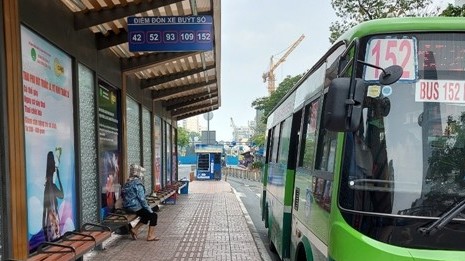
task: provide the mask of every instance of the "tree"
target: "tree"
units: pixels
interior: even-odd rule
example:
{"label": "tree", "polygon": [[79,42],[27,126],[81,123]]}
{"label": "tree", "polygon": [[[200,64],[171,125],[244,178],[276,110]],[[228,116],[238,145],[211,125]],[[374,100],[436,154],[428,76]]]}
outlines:
{"label": "tree", "polygon": [[178,147],[182,149],[189,145],[189,131],[182,127],[178,127],[177,132],[177,143]]}
{"label": "tree", "polygon": [[440,16],[457,17],[465,17],[465,5],[462,6],[462,7],[451,5],[453,4],[449,4],[447,8],[440,14]]}
{"label": "tree", "polygon": [[261,147],[263,147],[265,143],[265,139],[266,125],[262,120],[256,122],[256,125],[254,129],[254,134],[251,138],[251,142],[256,146]]}
{"label": "tree", "polygon": [[194,131],[190,131],[192,132],[189,132],[189,136],[191,141],[194,141],[196,137],[200,139],[201,135],[200,133]]}
{"label": "tree", "polygon": [[258,110],[262,110],[264,116],[262,119],[265,124],[266,120],[270,113],[273,109],[281,100],[292,87],[302,78],[303,74],[292,77],[288,75],[279,85],[277,89],[269,96],[258,98],[252,102],[251,106]]}
{"label": "tree", "polygon": [[201,136],[200,133],[193,131],[192,131],[188,133],[189,139],[189,144],[186,148],[186,155],[194,155],[195,153],[195,142],[200,139]]}
{"label": "tree", "polygon": [[292,89],[298,81],[302,78],[303,74],[301,74],[292,77],[288,75],[279,85],[277,89],[269,96],[258,98],[252,102],[251,106],[257,110],[261,110],[263,113],[262,119],[257,119],[256,125],[254,130],[254,134],[251,138],[251,140],[255,145],[262,148],[265,144],[266,124],[267,118],[272,110],[274,109],[287,93],[288,91]]}
{"label": "tree", "polygon": [[362,22],[375,19],[394,17],[434,16],[439,13],[439,7],[432,7],[432,0],[363,0],[332,0],[332,6],[337,16],[343,20],[341,21],[336,21],[331,24],[330,29],[331,34],[329,39],[331,43],[335,42],[339,36],[352,27]]}

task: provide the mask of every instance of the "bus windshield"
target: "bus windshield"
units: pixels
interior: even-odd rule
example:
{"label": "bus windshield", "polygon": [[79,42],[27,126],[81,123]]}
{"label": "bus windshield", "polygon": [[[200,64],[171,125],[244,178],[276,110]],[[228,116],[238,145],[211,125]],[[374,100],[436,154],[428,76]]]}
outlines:
{"label": "bus windshield", "polygon": [[[385,67],[393,62],[404,67],[404,74],[398,82],[389,86],[381,86],[376,82],[379,72],[372,68],[365,68],[357,75],[370,83],[365,100],[361,128],[357,131],[346,135],[344,164],[339,202],[342,208],[359,211],[393,215],[431,217],[437,217],[465,198],[465,33],[417,33],[411,34],[374,36],[362,41],[361,58],[368,62]],[[459,214],[457,219],[465,219],[465,214]]]}

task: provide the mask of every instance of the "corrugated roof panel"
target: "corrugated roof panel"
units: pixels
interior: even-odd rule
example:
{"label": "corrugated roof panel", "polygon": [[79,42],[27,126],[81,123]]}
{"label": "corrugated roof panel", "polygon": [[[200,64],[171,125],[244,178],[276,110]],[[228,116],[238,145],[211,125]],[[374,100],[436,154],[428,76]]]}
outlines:
{"label": "corrugated roof panel", "polygon": [[[174,75],[179,75],[179,78],[172,80],[167,83],[162,83],[154,87],[146,86],[152,89],[160,89],[173,88],[198,83],[206,82],[208,77],[209,86],[210,90],[217,90],[220,94],[219,83],[219,79],[216,78],[219,73],[220,63],[215,62],[216,57],[220,60],[219,54],[215,55],[214,51],[208,51],[200,55],[199,53],[186,57],[182,57],[166,62],[162,61],[158,62],[154,61],[152,67],[143,67],[140,71],[130,70],[135,76],[141,79],[155,80],[159,78]],[[130,6],[133,8],[140,8],[139,4],[150,5],[157,5],[158,1],[140,0],[61,0],[71,12],[79,12],[84,9],[95,19],[101,11],[107,12],[117,7],[120,13],[121,7]],[[191,0],[184,0],[161,7],[142,11],[133,15],[137,16],[192,15],[191,4]],[[109,41],[115,41],[122,33],[127,34],[127,17],[119,17],[112,21],[106,21],[101,24],[88,27],[95,34],[103,34],[107,37],[114,37],[114,39],[109,38]],[[220,33],[220,16],[219,12],[220,0],[213,0],[216,7],[213,11],[212,0],[195,0],[196,4],[195,10],[199,13],[211,13],[215,20],[215,34]],[[108,47],[117,57],[124,58],[144,56],[154,52],[129,52],[128,43],[126,41],[117,45]],[[187,96],[192,94],[201,93],[203,88],[198,88],[188,91],[184,91],[162,98],[167,101],[172,97]],[[199,68],[207,67],[216,64],[216,69],[210,69],[206,72],[198,72]],[[217,104],[213,104],[210,108],[196,109],[200,111],[206,111],[214,108],[218,108],[220,101],[217,99]],[[220,47],[220,36],[216,34],[215,47],[219,53]],[[188,114],[197,115],[195,111],[186,113]],[[185,74],[185,72],[193,71],[191,75]],[[170,57],[169,53],[166,57]],[[174,57],[177,55],[170,55]]]}

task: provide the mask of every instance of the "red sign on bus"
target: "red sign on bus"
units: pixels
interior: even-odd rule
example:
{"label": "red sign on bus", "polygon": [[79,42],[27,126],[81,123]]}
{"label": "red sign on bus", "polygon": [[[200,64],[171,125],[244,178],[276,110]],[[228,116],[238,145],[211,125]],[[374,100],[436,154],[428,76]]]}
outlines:
{"label": "red sign on bus", "polygon": [[432,102],[455,103],[465,103],[465,81],[449,80],[427,80],[421,79],[416,84],[415,101],[420,102]]}
{"label": "red sign on bus", "polygon": [[[373,38],[368,42],[365,62],[384,68],[393,65],[400,65],[403,69],[403,74],[400,80],[416,80],[417,57],[415,49],[416,51],[416,40],[413,38],[391,39],[379,39]],[[381,70],[370,67],[365,67],[364,78],[367,81],[371,81],[378,80],[381,73]]]}

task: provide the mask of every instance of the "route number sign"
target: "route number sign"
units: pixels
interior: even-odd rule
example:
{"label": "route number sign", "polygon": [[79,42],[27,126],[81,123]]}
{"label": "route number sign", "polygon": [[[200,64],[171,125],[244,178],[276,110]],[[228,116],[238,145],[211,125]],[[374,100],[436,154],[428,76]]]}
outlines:
{"label": "route number sign", "polygon": [[151,51],[164,52],[201,51],[207,51],[213,49],[213,21],[211,16],[204,15],[202,16],[164,16],[142,17],[128,17],[128,38],[129,50],[132,52]]}
{"label": "route number sign", "polygon": [[465,81],[455,80],[431,80],[421,79],[416,83],[415,88],[415,102],[430,102],[453,103],[465,103]]}
{"label": "route number sign", "polygon": [[[412,81],[416,80],[417,57],[416,50],[416,40],[411,38],[395,39],[375,39],[377,38],[369,40],[365,57],[365,62],[384,68],[394,65],[400,65],[403,69],[403,75],[399,80]],[[364,73],[364,79],[367,81],[377,81],[382,71],[381,70],[366,66]]]}

